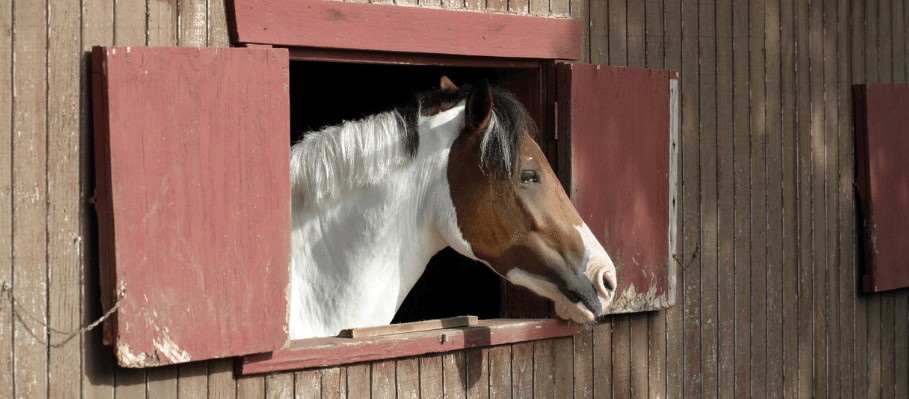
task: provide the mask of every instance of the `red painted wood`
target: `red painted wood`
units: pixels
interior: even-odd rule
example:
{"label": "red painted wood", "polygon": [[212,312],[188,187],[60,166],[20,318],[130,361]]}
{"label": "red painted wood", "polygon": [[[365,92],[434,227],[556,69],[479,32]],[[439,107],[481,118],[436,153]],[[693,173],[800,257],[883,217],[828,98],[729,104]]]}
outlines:
{"label": "red painted wood", "polygon": [[95,85],[97,198],[102,269],[108,280],[104,288],[107,308],[121,289],[125,295],[113,321],[114,350],[122,367],[141,367],[239,355],[272,350],[286,343],[286,293],[289,279],[289,153],[288,55],[285,49],[226,49],[95,47],[93,54],[93,78]]}
{"label": "red painted wood", "polygon": [[664,309],[673,303],[669,274],[669,225],[670,93],[669,86],[671,71],[574,64],[558,64],[559,120],[561,155],[560,172],[569,184],[569,193],[584,220],[604,246],[616,265],[619,284],[617,299],[609,310],[614,313]]}
{"label": "red painted wood", "polygon": [[469,12],[375,4],[362,4],[316,0],[233,0],[230,9],[232,13],[231,33],[234,41],[241,43],[263,43],[287,46],[454,55],[520,58],[576,60],[580,55],[580,37],[582,25],[580,20]]}
{"label": "red painted wood", "polygon": [[909,84],[870,84],[857,86],[855,90],[856,112],[856,136],[859,197],[864,219],[864,242],[865,246],[864,289],[869,292],[876,292],[909,287],[909,204],[909,130]]}
{"label": "red painted wood", "polygon": [[479,321],[479,326],[455,329],[445,329],[368,338],[356,339],[330,337],[295,341],[290,347],[269,353],[244,357],[239,367],[240,373],[245,375],[295,369],[329,366],[452,351],[558,337],[572,336],[579,331],[578,324],[556,320],[537,320],[491,319]]}

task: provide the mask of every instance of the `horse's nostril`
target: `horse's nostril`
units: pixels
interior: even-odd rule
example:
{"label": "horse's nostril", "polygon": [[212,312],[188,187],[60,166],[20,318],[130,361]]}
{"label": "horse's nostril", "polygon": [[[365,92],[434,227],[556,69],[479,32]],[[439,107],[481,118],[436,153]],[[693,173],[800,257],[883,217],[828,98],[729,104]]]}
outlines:
{"label": "horse's nostril", "polygon": [[602,277],[603,284],[607,292],[611,293],[615,291],[615,287],[613,282],[612,281],[608,276],[604,274],[603,279]]}

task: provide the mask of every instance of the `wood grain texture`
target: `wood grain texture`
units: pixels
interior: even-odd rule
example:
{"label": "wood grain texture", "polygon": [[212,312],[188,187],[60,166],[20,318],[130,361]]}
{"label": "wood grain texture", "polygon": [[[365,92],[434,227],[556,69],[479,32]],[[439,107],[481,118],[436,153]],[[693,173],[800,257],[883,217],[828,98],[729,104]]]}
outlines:
{"label": "wood grain texture", "polygon": [[[811,225],[811,217],[800,217],[799,221],[798,298],[797,297],[799,318],[798,325],[798,361],[800,366],[798,370],[798,390],[800,395],[808,395],[811,391],[812,369],[803,366],[812,361],[813,350],[811,338],[813,289],[812,280]],[[798,68],[796,78],[797,97],[798,161],[798,193],[799,215],[811,215],[811,185],[810,120],[809,116],[811,95],[809,68]],[[796,6],[797,48],[808,48],[808,1],[797,1]],[[797,66],[809,66],[810,52],[797,52]]]}
{"label": "wood grain texture", "polygon": [[443,396],[446,398],[461,399],[465,399],[467,395],[468,374],[465,351],[442,354],[443,380]]}
{"label": "wood grain texture", "polygon": [[[577,45],[582,30],[577,20],[486,13],[482,14],[458,11],[373,4],[360,4],[315,0],[288,2],[273,0],[261,1],[233,0],[233,13],[236,23],[232,28],[234,40],[241,43],[263,43],[293,46],[398,52],[549,59],[578,59],[579,55]],[[526,13],[526,2],[519,13]]]}
{"label": "wood grain texture", "polygon": [[45,326],[48,317],[47,298],[47,260],[47,156],[48,134],[47,117],[48,113],[46,31],[47,7],[46,1],[38,1],[27,7],[13,7],[12,48],[12,73],[10,77],[13,85],[11,130],[14,138],[11,143],[12,181],[12,275],[8,283],[16,298],[16,309],[18,316],[14,315],[12,333],[14,338],[12,352],[14,358],[13,385],[14,395],[21,397],[39,397],[47,394],[48,374],[47,351],[48,331]]}
{"label": "wood grain texture", "polygon": [[573,368],[573,380],[574,382],[573,397],[579,399],[593,399],[594,380],[593,357],[593,332],[590,330],[580,332],[574,337],[572,354],[574,355]]}
{"label": "wood grain texture", "polygon": [[[105,79],[100,92],[104,109],[96,108],[96,118],[105,122],[95,138],[104,141],[99,159],[99,213],[112,227],[101,231],[106,240],[116,240],[116,252],[102,253],[102,261],[118,274],[117,287],[106,286],[107,292],[127,291],[117,320],[118,359],[123,366],[138,367],[267,351],[282,346],[286,338],[282,326],[286,323],[284,290],[273,288],[287,286],[287,253],[283,250],[289,236],[286,215],[289,211],[289,198],[273,194],[288,191],[288,157],[275,157],[286,144],[281,139],[265,140],[248,135],[249,130],[264,132],[288,131],[287,54],[284,50],[188,50],[115,47],[95,50],[97,77]],[[256,98],[262,119],[245,118],[241,124],[233,120],[238,98]],[[153,135],[148,132],[182,132],[187,129],[194,135]],[[193,90],[185,90],[190,71],[195,71]],[[236,209],[261,210],[238,215]],[[186,173],[190,171],[209,170],[216,173]],[[196,93],[213,93],[211,97],[200,97]],[[139,143],[131,134],[139,131]],[[222,98],[212,103],[206,98]],[[172,62],[185,67],[172,68]],[[147,237],[158,237],[153,243]]]}
{"label": "wood grain texture", "polygon": [[534,343],[521,343],[512,345],[511,356],[511,385],[513,397],[532,397],[534,394],[533,388],[534,388],[533,378],[534,366],[533,362],[534,350]]}
{"label": "wood grain texture", "polygon": [[512,347],[508,345],[489,348],[489,399],[500,399],[511,398],[513,393],[512,374]]}
{"label": "wood grain texture", "polygon": [[[11,143],[14,136],[12,129],[13,111],[13,95],[14,85],[11,78],[13,65],[12,36],[13,18],[12,2],[5,2],[0,5],[0,77],[0,113],[0,143]],[[12,200],[13,181],[12,177],[13,163],[12,145],[2,145],[0,149],[0,183],[0,280],[8,282],[12,280],[13,266],[12,242],[13,238],[13,216],[14,210]],[[11,307],[5,304],[0,307],[0,396],[12,398],[14,391],[14,367],[13,336],[14,320]]]}
{"label": "wood grain texture", "polygon": [[359,364],[346,367],[346,378],[347,394],[349,398],[369,398],[371,394],[371,369],[369,364]]}
{"label": "wood grain texture", "polygon": [[396,392],[398,398],[416,399],[420,397],[420,370],[418,358],[408,358],[396,361]]}
{"label": "wood grain texture", "polygon": [[234,363],[233,359],[224,359],[205,362],[208,366],[208,376],[207,380],[208,388],[207,393],[210,398],[223,398],[227,399],[236,397],[237,385],[233,370]]}
{"label": "wood grain texture", "polygon": [[396,362],[391,360],[372,363],[371,367],[371,397],[375,399],[392,399],[396,397],[395,387],[396,371]]}
{"label": "wood grain texture", "polygon": [[209,0],[180,0],[177,4],[177,20],[178,24],[177,31],[178,35],[177,42],[179,46],[198,47],[205,47],[208,42],[208,33],[207,29]]}
{"label": "wood grain texture", "polygon": [[321,397],[321,372],[318,370],[307,370],[309,371],[298,372],[294,373],[294,398],[299,399],[317,399]]}
{"label": "wood grain texture", "polygon": [[425,398],[438,398],[443,396],[444,392],[443,369],[442,356],[439,355],[419,357],[419,387],[420,397]]}
{"label": "wood grain texture", "polygon": [[[615,300],[606,312],[617,313],[664,309],[669,306],[668,250],[669,216],[669,78],[674,73],[670,71],[566,63],[557,65],[559,83],[558,102],[561,108],[559,154],[569,161],[560,163],[562,179],[569,182],[568,192],[582,218],[609,254],[615,264],[619,283]],[[612,196],[608,187],[637,187],[620,197]],[[636,204],[630,210],[628,203]]]}
{"label": "wood grain texture", "polygon": [[342,330],[337,336],[344,338],[364,338],[406,333],[472,326],[478,324],[478,318],[475,316],[460,316],[450,318],[395,324],[384,326],[377,326]]}
{"label": "wood grain texture", "polygon": [[239,371],[243,374],[259,373],[362,362],[393,358],[454,351],[480,347],[574,335],[578,330],[578,324],[558,320],[536,319],[525,320],[515,319],[488,319],[482,321],[475,327],[416,332],[400,336],[385,336],[355,339],[330,337],[293,341],[289,347],[268,354],[246,356]]}
{"label": "wood grain texture", "polygon": [[751,36],[750,49],[751,103],[750,159],[751,163],[751,250],[750,254],[751,276],[750,325],[755,335],[762,338],[751,340],[750,356],[752,365],[750,371],[751,395],[761,397],[767,395],[767,340],[763,338],[767,335],[767,241],[767,162],[766,155],[767,141],[767,120],[766,85],[764,79],[766,69],[765,34],[767,30],[766,21],[766,3],[755,2],[751,4],[749,27]]}
{"label": "wood grain texture", "polygon": [[555,392],[554,373],[555,369],[553,345],[553,341],[537,341],[533,343],[532,366],[532,377],[533,385],[532,387],[533,397],[540,398],[555,398]]}
{"label": "wood grain texture", "polygon": [[[294,377],[293,373],[278,373],[265,376],[265,397],[268,399],[276,399],[289,398],[293,396],[295,391],[294,382]],[[180,398],[185,397],[181,393]]]}
{"label": "wood grain texture", "polygon": [[466,368],[467,398],[472,399],[486,399],[490,397],[490,387],[489,354],[491,349],[482,348],[484,349],[471,349],[466,351],[465,356]]}
{"label": "wood grain texture", "polygon": [[81,225],[83,220],[81,176],[70,171],[79,169],[81,160],[80,68],[73,67],[81,64],[81,26],[79,1],[56,2],[48,9],[47,92],[55,94],[47,96],[47,125],[48,131],[47,160],[47,174],[48,206],[47,210],[48,302],[48,319],[50,331],[48,338],[48,397],[77,398],[81,396],[80,390],[72,388],[80,386],[81,380],[80,367],[81,363],[80,338],[57,332],[77,331],[81,325],[81,290],[77,283],[87,266],[83,261]]}

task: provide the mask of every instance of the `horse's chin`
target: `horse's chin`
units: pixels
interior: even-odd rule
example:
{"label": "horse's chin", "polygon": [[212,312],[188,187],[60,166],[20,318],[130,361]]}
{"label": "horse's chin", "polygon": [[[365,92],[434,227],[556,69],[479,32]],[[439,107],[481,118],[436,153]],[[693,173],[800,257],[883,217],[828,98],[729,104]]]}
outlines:
{"label": "horse's chin", "polygon": [[555,302],[555,310],[558,317],[566,320],[570,320],[582,324],[594,321],[596,317],[587,307],[580,303],[572,303],[565,300]]}

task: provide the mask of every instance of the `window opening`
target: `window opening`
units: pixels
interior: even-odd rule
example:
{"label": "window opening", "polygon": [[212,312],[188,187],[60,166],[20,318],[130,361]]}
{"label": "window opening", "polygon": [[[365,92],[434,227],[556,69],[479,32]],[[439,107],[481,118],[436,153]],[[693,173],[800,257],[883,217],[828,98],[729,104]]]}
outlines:
{"label": "window opening", "polygon": [[[290,68],[291,145],[301,139],[304,133],[395,108],[407,104],[415,94],[437,87],[442,76],[447,76],[457,84],[470,83],[484,78],[495,84],[506,82],[527,70],[494,68],[373,64],[312,61],[291,61]],[[475,315],[482,319],[501,317],[507,312],[503,312],[503,294],[508,291],[507,282],[483,264],[467,258],[448,248],[434,256],[416,285],[408,295],[391,323],[398,323],[466,315]],[[517,96],[523,101],[522,93],[516,92]]]}

